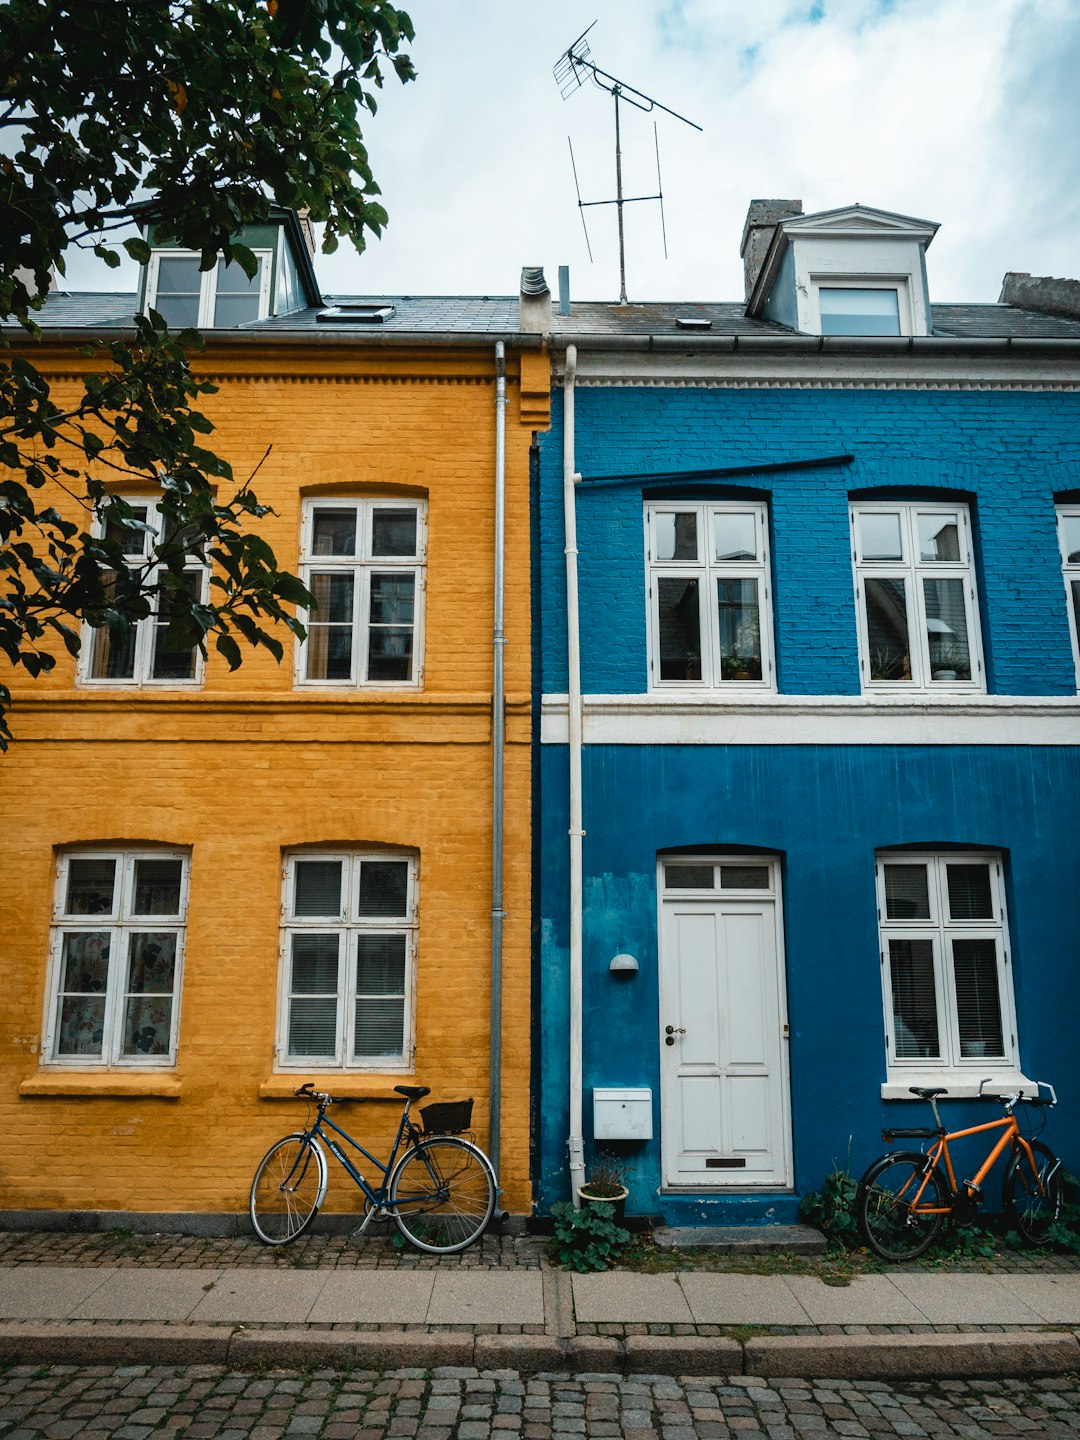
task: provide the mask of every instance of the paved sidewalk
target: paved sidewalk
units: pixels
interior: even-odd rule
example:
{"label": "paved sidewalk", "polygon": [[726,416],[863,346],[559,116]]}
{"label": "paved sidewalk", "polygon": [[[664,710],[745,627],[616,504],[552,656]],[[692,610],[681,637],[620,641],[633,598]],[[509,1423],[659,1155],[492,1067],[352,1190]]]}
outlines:
{"label": "paved sidewalk", "polygon": [[449,1257],[432,1268],[385,1269],[8,1264],[0,1266],[0,1363],[218,1363],[255,1366],[330,1364],[375,1366],[500,1365],[521,1370],[634,1370],[674,1374],[725,1373],[794,1376],[983,1376],[1057,1374],[1080,1370],[1080,1274],[965,1274],[908,1271],[858,1276],[848,1285],[832,1285],[813,1275],[769,1275],[679,1270],[656,1275],[622,1271],[573,1276],[545,1265],[468,1270]]}

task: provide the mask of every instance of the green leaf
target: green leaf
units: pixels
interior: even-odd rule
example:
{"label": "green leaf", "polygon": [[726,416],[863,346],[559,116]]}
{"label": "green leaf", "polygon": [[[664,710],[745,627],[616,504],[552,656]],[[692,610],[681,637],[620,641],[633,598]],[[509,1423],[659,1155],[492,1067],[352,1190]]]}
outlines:
{"label": "green leaf", "polygon": [[127,239],[123,243],[125,249],[130,257],[137,262],[144,265],[149,264],[152,257],[151,247],[142,239],[136,237]]}
{"label": "green leaf", "polygon": [[234,671],[240,667],[242,662],[242,654],[239,646],[233,637],[227,634],[221,633],[216,636],[215,644],[216,648],[225,658],[229,666],[230,671]]}

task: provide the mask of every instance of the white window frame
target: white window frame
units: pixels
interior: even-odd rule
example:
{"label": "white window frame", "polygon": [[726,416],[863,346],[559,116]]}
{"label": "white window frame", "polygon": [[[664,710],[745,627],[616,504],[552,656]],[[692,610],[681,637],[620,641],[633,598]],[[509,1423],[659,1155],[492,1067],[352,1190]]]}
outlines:
{"label": "white window frame", "polygon": [[[822,289],[887,290],[896,293],[900,337],[868,337],[882,339],[907,337],[914,333],[910,285],[910,277],[905,274],[884,275],[880,274],[867,275],[812,273],[810,277],[813,311],[817,334],[823,334],[820,293]],[[830,338],[860,338],[855,336],[841,337]]]}
{"label": "white window frame", "polygon": [[[176,1067],[190,878],[190,853],[182,850],[141,848],[129,850],[101,848],[64,852],[57,861],[43,1032],[42,1065],[72,1069],[172,1069]],[[169,1052],[161,1056],[144,1055],[126,1056],[122,1053],[125,1002],[128,977],[128,935],[148,931],[177,934],[173,987]],[[67,1055],[55,1053],[59,1037],[64,935],[88,931],[109,933],[110,946],[101,1056],[85,1054]],[[71,861],[76,860],[115,860],[119,877],[114,882],[114,906],[107,915],[68,915],[64,909]],[[181,861],[180,904],[176,914],[135,915],[132,910],[136,861]]]}
{"label": "white window frame", "polygon": [[[877,852],[876,876],[879,940],[888,1083],[883,1092],[887,1098],[908,1096],[909,1085],[947,1083],[951,1094],[977,1094],[979,1082],[989,1076],[1000,1086],[1007,1078],[1024,1085],[1029,1084],[1020,1073],[1015,1005],[1002,858],[994,851],[926,851],[884,850]],[[1004,1056],[963,1057],[961,1049],[950,939],[994,939],[996,948],[998,989]],[[889,941],[927,939],[932,945],[940,1057],[898,1057],[896,1044]],[[947,865],[985,865],[989,870],[993,915],[991,919],[951,920],[948,907]],[[931,913],[929,919],[889,918],[886,907],[885,866],[926,866]]]}
{"label": "white window frame", "polygon": [[[275,1067],[282,1071],[409,1073],[415,1068],[415,1012],[419,893],[419,863],[415,851],[355,850],[300,851],[287,855],[284,862],[279,965],[277,1034],[275,1048]],[[383,1056],[357,1059],[352,1056],[355,1020],[355,948],[352,942],[358,934],[405,934],[405,977],[402,1055],[397,1060]],[[335,933],[339,938],[335,1055],[290,1056],[288,1046],[291,990],[291,940],[294,935],[314,932]],[[407,908],[404,916],[358,918],[361,865],[366,861],[396,861],[408,864]],[[298,917],[293,914],[297,862],[332,861],[343,863],[342,905],[337,917]]]}
{"label": "white window frame", "polygon": [[[200,282],[198,317],[194,329],[215,329],[218,265],[223,257],[219,256],[210,270],[199,272]],[[201,259],[199,252],[173,248],[154,248],[147,268],[146,311],[158,307],[158,274],[161,259]],[[258,320],[266,319],[269,315],[274,251],[268,247],[251,249],[257,260],[261,261]]]}
{"label": "white window frame", "polygon": [[[129,676],[95,676],[92,672],[96,637],[101,632],[84,623],[78,666],[79,685],[110,687],[196,688],[202,685],[205,662],[200,646],[193,647],[193,674],[187,678],[165,676],[157,677],[153,673],[156,632],[159,627],[155,613],[134,623],[134,646],[133,673]],[[129,506],[146,511],[145,523],[153,527],[153,533],[136,531],[126,532],[132,536],[143,534],[143,553],[125,557],[130,568],[146,568],[145,586],[154,585],[163,566],[149,562],[149,552],[161,539],[163,518],[160,504],[149,497],[130,495],[123,497]],[[198,577],[197,601],[206,604],[210,567],[190,554],[185,563],[185,571]],[[95,522],[95,533],[100,536],[105,533],[106,524],[100,519]]]}
{"label": "white window frame", "polygon": [[[985,692],[985,678],[968,506],[960,502],[906,501],[854,502],[849,507],[861,684],[864,693],[887,691],[903,693]],[[872,678],[864,587],[867,579],[904,580],[911,679]],[[936,678],[931,669],[923,579],[946,579],[963,581],[971,679]],[[898,514],[903,557],[895,560],[864,559],[861,553],[859,516],[874,513]],[[917,518],[921,515],[946,516],[956,520],[960,552],[959,561],[925,561],[918,558]]]}
{"label": "white window frame", "polygon": [[[732,696],[748,691],[776,691],[767,503],[748,499],[716,502],[646,501],[644,516],[645,536],[648,667],[649,690],[659,692],[723,692]],[[697,579],[701,649],[701,679],[660,679],[661,651],[659,596],[660,579]],[[721,655],[719,623],[716,606],[716,581],[722,579],[758,581],[758,637],[761,654],[761,678],[737,679],[723,675],[725,657]],[[753,562],[712,559],[712,516],[724,513],[753,515],[759,556]],[[692,513],[697,517],[697,561],[681,559],[661,560],[652,558],[657,554],[656,522],[659,515]]]}
{"label": "white window frame", "polygon": [[1078,686],[1080,690],[1080,598],[1074,593],[1073,585],[1080,586],[1080,561],[1070,561],[1065,535],[1065,519],[1075,520],[1080,526],[1080,505],[1073,504],[1057,506],[1057,523],[1067,608],[1070,624],[1070,636]]}
{"label": "white window frame", "polygon": [[[298,641],[296,648],[295,683],[304,688],[419,690],[423,685],[427,541],[427,504],[422,498],[320,496],[304,499],[302,518],[300,561],[301,578],[309,588],[313,572],[350,574],[354,576],[352,626],[351,676],[340,678],[306,677],[310,640]],[[406,680],[364,679],[369,659],[371,582],[375,573],[412,574],[415,579],[413,629],[412,675]],[[409,509],[416,512],[416,555],[409,557],[372,555],[373,515],[380,510],[400,511]],[[313,554],[313,523],[316,510],[349,510],[356,510],[357,551],[354,556],[326,556]],[[306,624],[309,612],[302,612],[300,617]]]}

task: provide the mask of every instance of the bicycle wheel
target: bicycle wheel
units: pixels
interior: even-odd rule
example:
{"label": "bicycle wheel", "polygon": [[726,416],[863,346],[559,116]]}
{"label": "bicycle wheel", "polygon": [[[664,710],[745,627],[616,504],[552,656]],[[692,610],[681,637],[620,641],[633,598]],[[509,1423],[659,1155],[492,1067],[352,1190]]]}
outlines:
{"label": "bicycle wheel", "polygon": [[1037,1141],[1028,1141],[1035,1163],[1034,1168],[1025,1150],[1018,1144],[1006,1172],[1003,1184],[1004,1208],[1026,1243],[1037,1245],[1044,1242],[1047,1230],[1059,1219],[1064,1201],[1064,1183],[1060,1163],[1047,1146]]}
{"label": "bicycle wheel", "polygon": [[399,1230],[414,1246],[427,1253],[442,1254],[461,1251],[478,1239],[493,1215],[497,1194],[496,1180],[488,1158],[473,1143],[449,1136],[422,1141],[397,1163],[388,1186],[388,1202]]}
{"label": "bicycle wheel", "polygon": [[266,1244],[281,1245],[296,1239],[311,1224],[324,1198],[327,1182],[327,1167],[324,1154],[318,1144],[301,1132],[284,1137],[274,1144],[260,1162],[252,1182],[249,1205],[250,1220],[256,1236]]}
{"label": "bicycle wheel", "polygon": [[884,1155],[868,1168],[859,1183],[856,1200],[856,1213],[861,1234],[869,1248],[881,1258],[892,1261],[908,1260],[922,1254],[932,1243],[951,1204],[944,1181],[936,1168],[924,1179],[925,1156],[911,1152]]}

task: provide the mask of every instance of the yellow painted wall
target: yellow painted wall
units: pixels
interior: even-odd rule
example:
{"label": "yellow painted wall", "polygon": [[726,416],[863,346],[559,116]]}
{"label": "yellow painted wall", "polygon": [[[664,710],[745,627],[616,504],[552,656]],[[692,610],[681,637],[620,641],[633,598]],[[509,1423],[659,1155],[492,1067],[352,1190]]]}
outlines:
{"label": "yellow painted wall", "polygon": [[[428,530],[424,684],[418,693],[295,689],[290,636],[283,665],[251,652],[233,676],[212,650],[200,690],[79,688],[70,660],[36,681],[15,675],[14,746],[0,764],[5,825],[0,836],[0,944],[5,978],[0,1024],[0,1210],[242,1211],[255,1162],[273,1139],[297,1125],[303,1108],[284,1097],[304,1077],[373,1102],[343,1112],[347,1127],[382,1148],[397,1118],[394,1083],[427,1084],[436,1100],[474,1096],[477,1138],[487,1141],[490,946],[494,387],[493,352],[268,348],[210,351],[204,363],[222,389],[204,405],[218,427],[210,442],[243,480],[264,457],[255,492],[276,511],[259,528],[285,566],[296,569],[303,493],[427,494]],[[413,1074],[274,1075],[282,854],[294,846],[322,844],[353,848],[382,843],[419,852],[416,1060]],[[141,843],[191,847],[191,879],[176,1072],[49,1068],[39,1063],[56,856],[64,846]],[[512,355],[507,430],[507,696],[502,1203],[514,1212],[529,1210],[530,851],[528,446],[543,419],[534,371],[524,418]],[[327,1210],[352,1208],[356,1192],[333,1164]]]}

